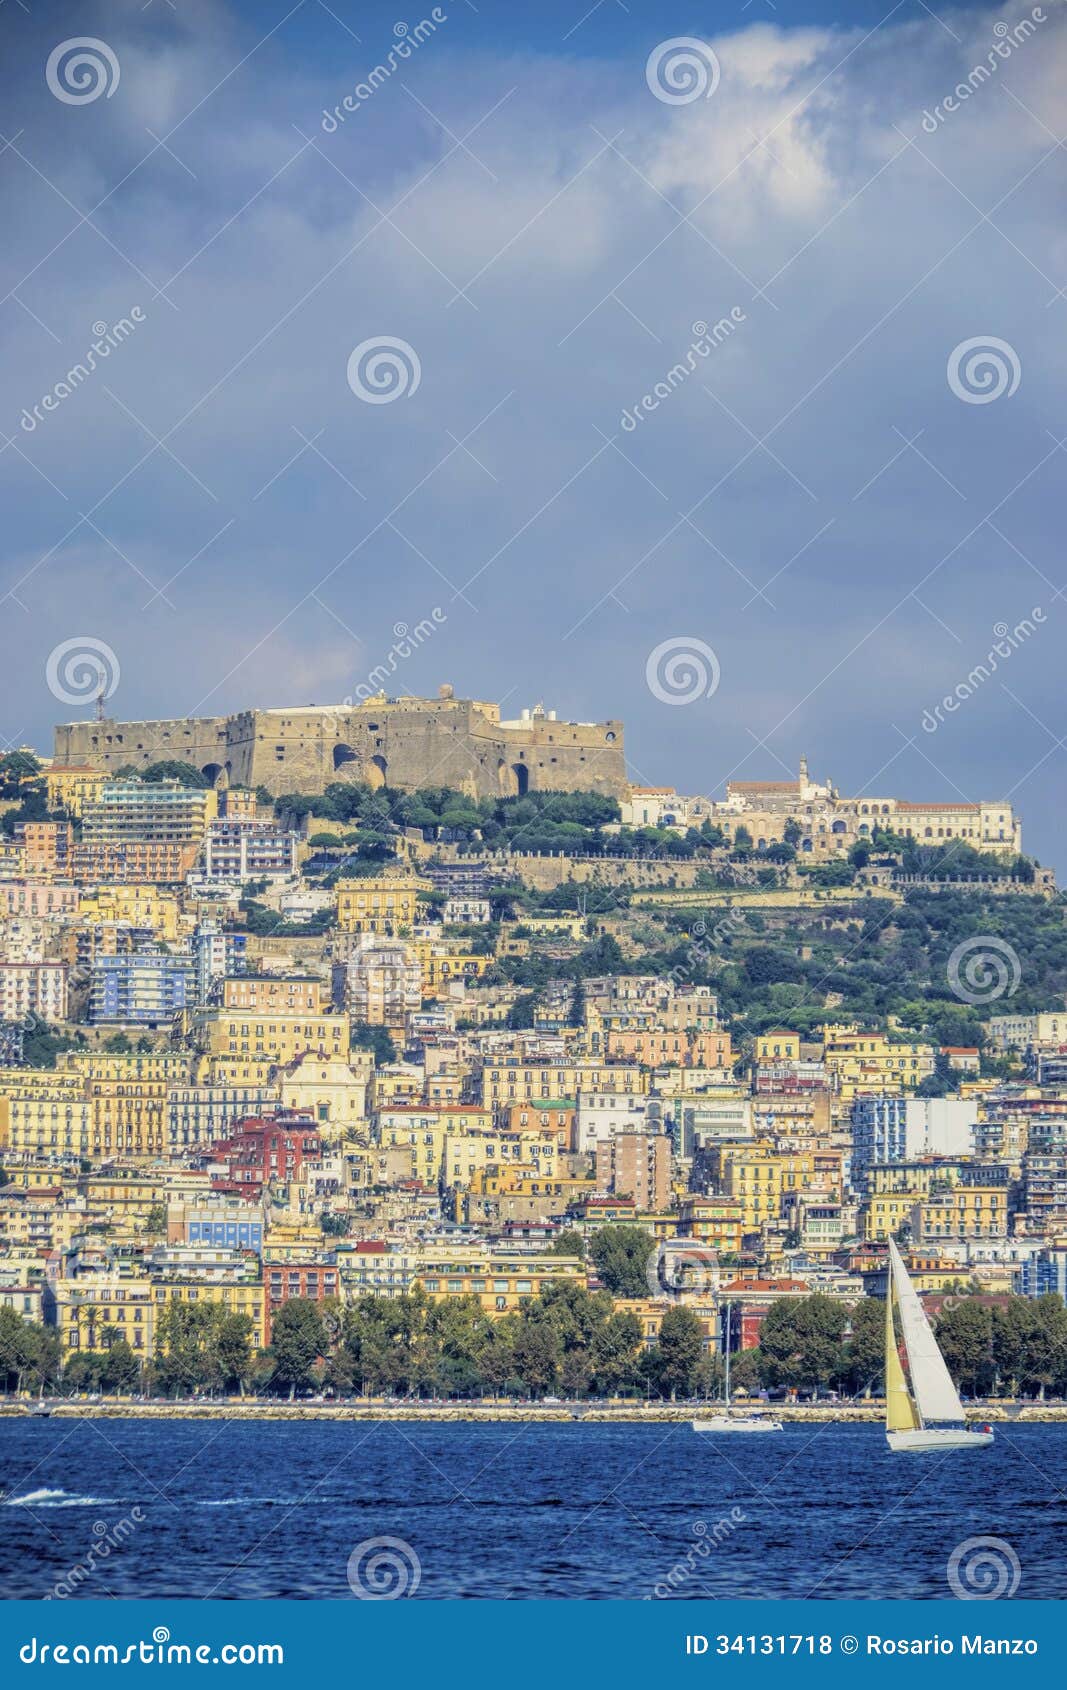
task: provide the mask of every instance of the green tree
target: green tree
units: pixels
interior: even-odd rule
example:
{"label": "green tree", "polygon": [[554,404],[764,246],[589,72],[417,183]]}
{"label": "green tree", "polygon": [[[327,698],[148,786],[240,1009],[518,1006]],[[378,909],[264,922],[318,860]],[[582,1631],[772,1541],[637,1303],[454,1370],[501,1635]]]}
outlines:
{"label": "green tree", "polygon": [[683,1305],[673,1305],[664,1312],[660,1328],[658,1343],[650,1353],[652,1360],[652,1376],[659,1391],[674,1400],[678,1394],[687,1397],[693,1394],[696,1388],[703,1347],[703,1331],[698,1315]]}
{"label": "green tree", "polygon": [[523,1319],[519,1322],[512,1347],[513,1363],[516,1373],[532,1397],[540,1397],[552,1391],[559,1380],[561,1346],[555,1328],[548,1322]]}
{"label": "green tree", "polygon": [[585,1255],[585,1243],[582,1234],[573,1228],[564,1228],[551,1239],[547,1253],[554,1256],[583,1259]]}
{"label": "green tree", "polygon": [[114,1327],[104,1330],[105,1351],[101,1359],[99,1374],[100,1388],[105,1392],[113,1392],[120,1395],[130,1393],[138,1381],[142,1365],[127,1339]]}
{"label": "green tree", "polygon": [[273,1319],[269,1352],[273,1361],[273,1376],[278,1385],[288,1388],[290,1401],[298,1388],[304,1388],[312,1382],[312,1368],[326,1346],[326,1337],[321,1313],[316,1303],[308,1299],[298,1298],[284,1303]]}
{"label": "green tree", "polygon": [[397,1060],[396,1046],[387,1028],[365,1023],[353,1023],[351,1031],[351,1043],[356,1047],[369,1049],[373,1052],[375,1064],[378,1068],[393,1063]]}
{"label": "green tree", "polygon": [[845,1305],[822,1293],[805,1297],[780,1298],[771,1304],[760,1328],[760,1370],[764,1383],[770,1386],[784,1385],[812,1391],[815,1395],[840,1381],[847,1367],[844,1338],[848,1315]]}
{"label": "green tree", "polygon": [[26,1377],[40,1353],[33,1325],[7,1306],[0,1306],[0,1382],[4,1391],[21,1391]]}
{"label": "green tree", "polygon": [[987,1395],[993,1385],[997,1370],[994,1355],[992,1310],[974,1297],[963,1297],[944,1306],[936,1322],[936,1338],[946,1364],[958,1387],[967,1394],[974,1396]]}
{"label": "green tree", "polygon": [[848,1388],[854,1394],[878,1393],[882,1388],[885,1354],[885,1308],[882,1300],[865,1298],[851,1306],[844,1355],[845,1377]]}
{"label": "green tree", "polygon": [[621,1298],[638,1298],[648,1294],[646,1273],[649,1259],[655,1248],[655,1240],[643,1229],[621,1223],[614,1223],[599,1229],[592,1237],[590,1251],[599,1278],[608,1291]]}

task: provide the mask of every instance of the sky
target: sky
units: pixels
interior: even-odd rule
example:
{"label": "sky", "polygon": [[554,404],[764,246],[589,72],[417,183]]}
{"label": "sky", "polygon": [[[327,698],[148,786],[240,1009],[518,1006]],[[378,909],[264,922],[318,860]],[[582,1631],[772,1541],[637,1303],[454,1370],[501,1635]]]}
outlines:
{"label": "sky", "polygon": [[1065,473],[1067,28],[1062,1],[998,7],[789,0],[672,5],[669,0],[456,0],[401,8],[318,0],[143,0],[22,6],[1,8],[0,247],[0,743],[50,748],[53,723],[91,715],[102,685],[117,717],[183,716],[365,696],[383,666],[391,694],[432,695],[444,681],[513,715],[539,702],[570,720],[623,719],[632,779],[722,797],[727,779],[787,778],[802,756],[846,795],[1013,801],[1030,851],[1063,869],[1062,657],[1066,578],[1060,544]]}

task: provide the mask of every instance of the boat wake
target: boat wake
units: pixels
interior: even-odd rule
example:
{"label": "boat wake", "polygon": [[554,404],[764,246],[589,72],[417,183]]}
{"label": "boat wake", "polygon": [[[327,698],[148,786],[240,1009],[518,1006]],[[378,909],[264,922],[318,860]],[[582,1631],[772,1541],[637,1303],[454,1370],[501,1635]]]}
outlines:
{"label": "boat wake", "polygon": [[110,1500],[88,1496],[73,1495],[61,1489],[42,1488],[20,1495],[5,1497],[1,1505],[7,1507],[51,1508],[62,1507],[97,1507],[110,1505]]}

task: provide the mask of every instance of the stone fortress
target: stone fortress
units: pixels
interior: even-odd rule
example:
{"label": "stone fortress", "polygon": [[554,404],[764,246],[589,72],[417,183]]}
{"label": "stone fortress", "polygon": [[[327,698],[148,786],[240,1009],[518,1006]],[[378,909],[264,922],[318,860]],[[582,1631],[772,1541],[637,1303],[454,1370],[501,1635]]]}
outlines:
{"label": "stone fortress", "polygon": [[336,780],[414,791],[423,787],[450,786],[476,798],[549,790],[591,790],[623,800],[629,795],[621,722],[565,722],[539,705],[513,720],[502,720],[496,703],[458,699],[447,684],[436,699],[371,697],[360,704],[248,710],[230,716],[148,721],[88,720],[58,725],[55,730],[55,762],[115,772],[173,759],[194,765],[216,786],[262,787],[275,796],[288,793],[318,794]]}

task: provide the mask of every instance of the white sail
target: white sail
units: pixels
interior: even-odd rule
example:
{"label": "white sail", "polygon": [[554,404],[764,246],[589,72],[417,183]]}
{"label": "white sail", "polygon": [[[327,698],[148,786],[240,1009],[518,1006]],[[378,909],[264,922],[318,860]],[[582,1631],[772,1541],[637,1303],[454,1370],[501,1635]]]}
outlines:
{"label": "white sail", "polygon": [[938,1421],[963,1421],[964,1415],[959,1396],[937,1344],[923,1306],[911,1282],[894,1241],[889,1239],[889,1250],[913,1392],[923,1422]]}

